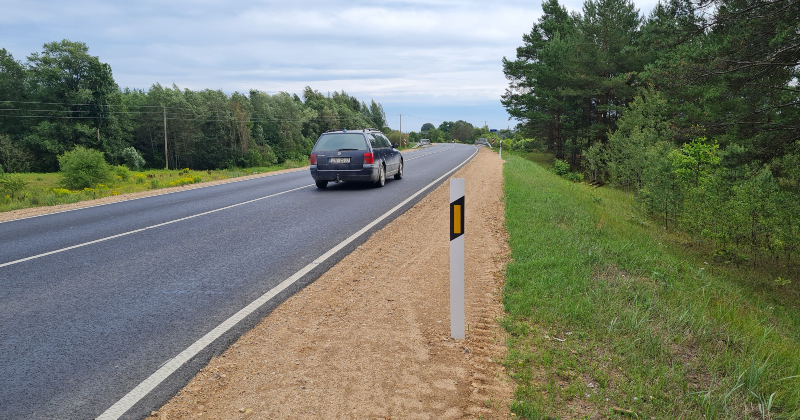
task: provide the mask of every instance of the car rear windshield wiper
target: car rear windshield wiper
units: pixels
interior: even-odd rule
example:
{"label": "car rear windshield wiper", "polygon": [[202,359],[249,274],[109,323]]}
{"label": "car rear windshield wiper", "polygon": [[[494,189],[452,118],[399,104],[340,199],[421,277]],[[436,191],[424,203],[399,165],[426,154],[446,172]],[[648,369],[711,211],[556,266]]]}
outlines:
{"label": "car rear windshield wiper", "polygon": [[344,148],[342,149],[338,149],[338,151],[347,151],[358,150],[360,149],[354,148]]}

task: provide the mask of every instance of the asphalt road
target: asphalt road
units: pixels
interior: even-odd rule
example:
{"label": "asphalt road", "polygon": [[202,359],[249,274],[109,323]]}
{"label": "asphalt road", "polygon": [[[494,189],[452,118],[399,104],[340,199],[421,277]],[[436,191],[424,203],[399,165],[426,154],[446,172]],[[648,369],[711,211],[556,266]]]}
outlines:
{"label": "asphalt road", "polygon": [[[224,321],[382,215],[473,156],[474,146],[445,144],[405,153],[405,179],[389,179],[383,188],[344,183],[317,190],[307,170],[14,221],[0,224],[0,419],[92,419],[100,416],[163,366]],[[192,356],[123,414],[112,418],[142,419],[174,395],[198,370],[264,317],[278,304],[312,281],[363,242],[374,232],[419,201],[445,177],[309,272]],[[397,251],[390,240],[380,252]]]}

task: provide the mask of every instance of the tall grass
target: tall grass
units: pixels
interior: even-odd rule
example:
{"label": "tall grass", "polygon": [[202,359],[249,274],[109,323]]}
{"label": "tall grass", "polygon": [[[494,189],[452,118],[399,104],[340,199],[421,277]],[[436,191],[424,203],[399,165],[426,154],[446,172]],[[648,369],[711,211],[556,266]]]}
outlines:
{"label": "tall grass", "polygon": [[682,419],[800,418],[800,304],[798,282],[775,282],[752,271],[744,272],[725,265],[717,266],[693,249],[687,249],[644,216],[628,194],[611,189],[598,189],[564,180],[535,163],[509,153],[505,167],[506,219],[513,260],[508,266],[504,303],[509,316],[502,322],[511,335],[505,368],[518,384],[511,410],[522,418],[635,418]]}
{"label": "tall grass", "polygon": [[60,173],[27,173],[11,175],[24,181],[25,187],[13,194],[5,191],[0,187],[0,212],[25,208],[65,204],[139,191],[172,187],[268,172],[284,169],[302,167],[304,162],[288,161],[284,164],[256,168],[204,171],[184,169],[172,170],[150,170],[138,172],[129,171],[124,167],[114,167],[112,178],[109,182],[78,190],[62,189]]}

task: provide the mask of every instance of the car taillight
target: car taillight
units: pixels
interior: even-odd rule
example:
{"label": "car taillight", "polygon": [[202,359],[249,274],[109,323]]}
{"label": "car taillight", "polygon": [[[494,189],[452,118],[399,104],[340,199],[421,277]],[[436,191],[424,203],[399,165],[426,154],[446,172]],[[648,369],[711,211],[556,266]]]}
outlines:
{"label": "car taillight", "polygon": [[317,165],[317,157],[315,153],[312,153],[310,156],[310,165]]}
{"label": "car taillight", "polygon": [[369,152],[364,154],[363,163],[366,164],[373,164],[374,162],[374,157],[373,153]]}

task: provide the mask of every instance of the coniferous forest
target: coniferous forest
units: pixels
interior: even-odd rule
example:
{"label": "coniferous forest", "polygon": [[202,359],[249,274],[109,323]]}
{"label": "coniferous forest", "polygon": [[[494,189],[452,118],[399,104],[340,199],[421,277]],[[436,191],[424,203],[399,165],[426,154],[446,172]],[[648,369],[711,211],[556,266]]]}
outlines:
{"label": "coniferous forest", "polygon": [[[286,93],[268,94],[253,89],[246,94],[235,92],[231,94],[209,89],[198,91],[154,84],[147,90],[120,88],[114,80],[111,67],[90,54],[87,44],[65,40],[45,44],[41,52],[34,52],[22,63],[4,49],[0,49],[0,163],[5,172],[53,172],[59,170],[58,156],[79,146],[103,152],[109,163],[124,164],[134,149],[149,168],[177,168],[208,169],[265,166],[290,160],[305,161],[319,135],[328,129],[384,128],[386,123],[382,105],[373,101],[369,105],[343,92],[324,94],[306,87],[301,96]],[[165,126],[168,152],[165,157]]]}
{"label": "coniferous forest", "polygon": [[663,0],[645,17],[630,0],[586,0],[581,13],[570,13],[556,0],[544,0],[542,17],[535,23],[512,59],[503,59],[504,73],[510,82],[502,101],[511,116],[521,120],[520,129],[556,156],[557,161],[596,185],[608,184],[630,190],[664,228],[680,228],[714,245],[719,259],[740,264],[770,260],[796,265],[800,232],[800,0]]}

